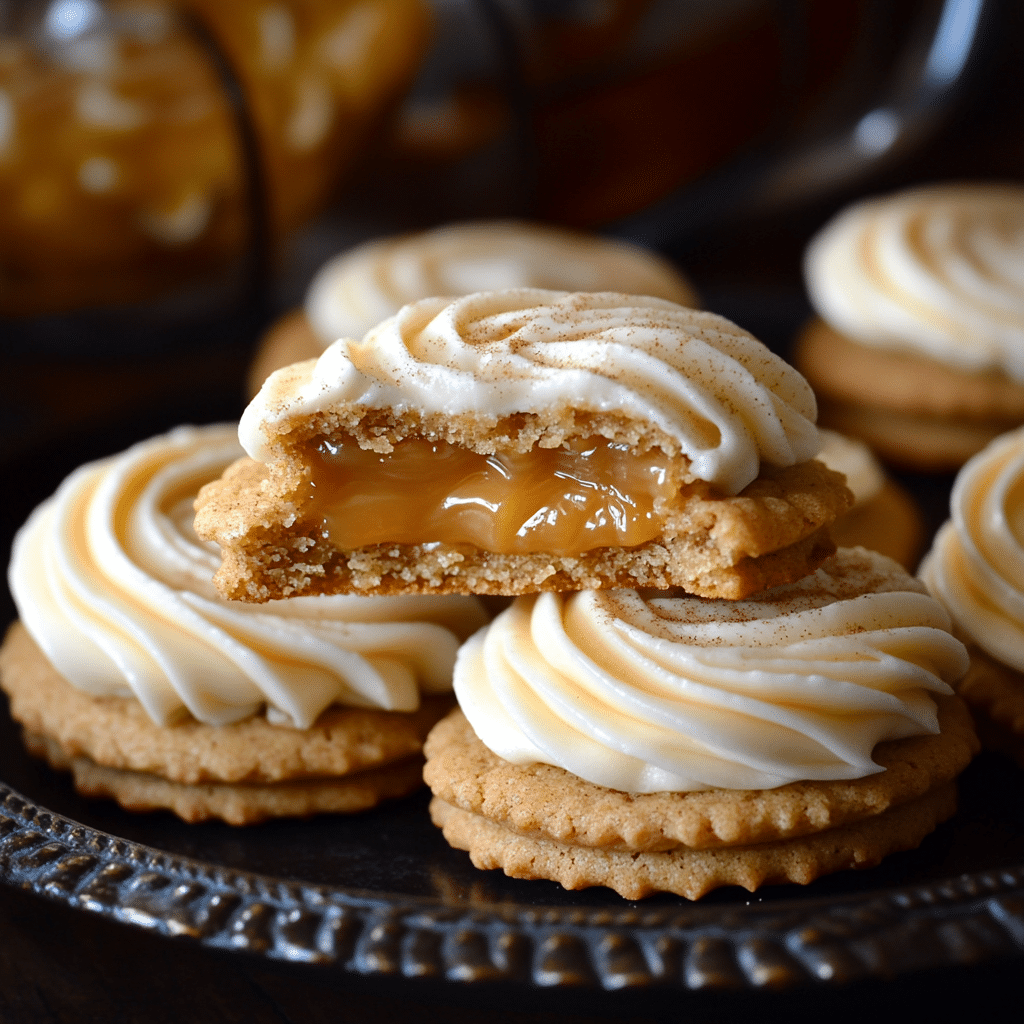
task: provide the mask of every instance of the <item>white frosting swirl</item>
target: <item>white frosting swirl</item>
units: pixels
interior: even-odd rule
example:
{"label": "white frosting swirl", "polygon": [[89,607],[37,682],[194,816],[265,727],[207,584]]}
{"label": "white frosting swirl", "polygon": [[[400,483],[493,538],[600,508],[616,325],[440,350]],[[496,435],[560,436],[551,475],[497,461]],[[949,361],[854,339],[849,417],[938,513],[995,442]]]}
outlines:
{"label": "white frosting swirl", "polygon": [[242,416],[238,434],[246,450],[257,462],[274,460],[273,436],[289,421],[347,404],[363,408],[497,418],[542,409],[568,414],[572,409],[614,414],[651,423],[673,439],[690,461],[690,475],[736,494],[758,475],[761,459],[780,467],[812,459],[819,446],[814,395],[805,379],[747,332],[721,317],[652,298],[610,293],[571,293],[524,289],[477,293],[457,299],[433,298],[411,304],[367,334],[361,343],[341,338],[317,360],[296,364],[270,376]]}
{"label": "white frosting swirl", "polygon": [[686,791],[716,787],[749,789],[770,788],[794,781],[859,778],[882,770],[870,758],[877,742],[939,731],[932,693],[946,694],[967,668],[967,651],[950,633],[950,617],[919,583],[886,557],[860,549],[844,549],[811,577],[738,603],[624,590],[524,596],[461,648],[455,671],[455,688],[461,707],[483,743],[508,762],[554,764],[598,785],[629,792]]}
{"label": "white frosting swirl", "polygon": [[919,573],[931,591],[948,609],[959,630],[996,659],[1024,673],[1024,427],[998,437],[962,467],[951,495],[951,517],[938,533]]}
{"label": "white frosting swirl", "polygon": [[816,457],[830,469],[844,474],[848,486],[853,495],[855,508],[861,506],[880,493],[886,482],[884,470],[868,446],[858,440],[825,428],[818,428],[823,446]]}
{"label": "white frosting swirl", "polygon": [[967,369],[996,368],[1024,382],[1024,188],[1006,185],[947,185],[919,189],[861,202],[840,213],[813,239],[805,258],[805,276],[812,301],[820,316],[840,332],[865,345],[918,352]]}
{"label": "white frosting swirl", "polygon": [[215,726],[246,718],[266,707],[269,720],[306,729],[332,703],[406,711],[419,706],[420,693],[448,690],[458,642],[486,619],[475,599],[455,597],[300,597],[258,606],[222,600],[210,580],[221,562],[216,545],[205,546],[192,532],[192,503],[199,486],[215,478],[241,453],[233,426],[183,427],[135,446],[122,454],[80,467],[33,513],[16,537],[8,578],[22,621],[52,664],[73,686],[96,695],[136,696],[156,724],[169,725],[186,713]]}
{"label": "white frosting swirl", "polygon": [[461,295],[479,291],[512,288],[546,288],[579,291],[613,290],[632,294],[651,295],[687,305],[694,305],[697,297],[680,273],[666,260],[649,251],[618,241],[544,225],[513,221],[458,223],[408,235],[372,240],[328,260],[314,278],[307,293],[305,309],[308,320],[325,347],[339,337],[362,338],[366,332],[410,302],[436,295]]}

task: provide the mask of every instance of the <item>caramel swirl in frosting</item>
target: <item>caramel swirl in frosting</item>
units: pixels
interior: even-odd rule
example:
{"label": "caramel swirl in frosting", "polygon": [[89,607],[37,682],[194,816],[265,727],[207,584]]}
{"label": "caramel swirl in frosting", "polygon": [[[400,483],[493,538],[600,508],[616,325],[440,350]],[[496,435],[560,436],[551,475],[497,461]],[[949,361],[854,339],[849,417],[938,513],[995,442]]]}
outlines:
{"label": "caramel swirl in frosting", "polygon": [[212,725],[231,723],[266,709],[270,721],[307,729],[331,703],[409,712],[419,707],[420,692],[447,691],[459,641],[486,620],[475,598],[434,596],[386,597],[301,597],[259,605],[228,602],[218,596],[211,580],[221,560],[216,545],[204,545],[192,531],[193,501],[197,490],[241,455],[233,425],[184,427],[142,443],[121,454],[80,467],[32,515],[15,540],[9,578],[21,619],[52,664],[72,685],[94,695],[136,696],[156,724],[168,725],[186,715]]}
{"label": "caramel swirl in frosting", "polygon": [[843,549],[812,576],[745,601],[712,600],[624,590],[524,596],[462,646],[455,670],[455,688],[462,708],[481,741],[509,763],[551,763],[595,784],[627,792],[685,791],[712,788],[773,788],[793,781],[859,778],[881,770],[870,757],[877,742],[938,731],[933,693],[946,694],[967,668],[967,651],[950,633],[950,618],[919,582],[886,557],[860,549]]}
{"label": "caramel swirl in frosting", "polygon": [[369,410],[499,418],[540,409],[571,416],[582,412],[614,414],[658,428],[690,463],[686,480],[701,479],[732,495],[757,478],[761,461],[782,467],[812,459],[819,446],[814,395],[802,376],[748,333],[720,316],[657,299],[613,293],[573,293],[523,289],[476,293],[458,299],[430,298],[407,306],[358,341],[339,339],[317,360],[293,365],[272,375],[243,414],[238,434],[247,452],[259,462],[274,461],[276,436],[287,432],[290,423],[342,405]]}
{"label": "caramel swirl in frosting", "polygon": [[951,519],[940,529],[919,573],[923,580],[950,613],[959,631],[996,659],[1020,671],[1024,671],[1024,428],[1000,436],[965,464],[958,475],[951,497]]}
{"label": "caramel swirl in frosting", "polygon": [[683,277],[666,261],[652,252],[618,241],[550,226],[510,220],[460,223],[407,235],[372,240],[337,256],[323,266],[311,283],[305,303],[306,316],[324,347],[340,337],[358,338],[406,304],[435,295],[459,295],[503,288],[548,288],[581,291],[619,290],[633,294],[651,295],[692,306],[697,298]]}
{"label": "caramel swirl in frosting", "polygon": [[841,333],[865,345],[917,352],[966,369],[998,369],[1024,382],[1024,188],[1007,185],[957,185],[932,186],[860,202],[840,213],[811,243],[805,261],[806,284],[819,315]]}

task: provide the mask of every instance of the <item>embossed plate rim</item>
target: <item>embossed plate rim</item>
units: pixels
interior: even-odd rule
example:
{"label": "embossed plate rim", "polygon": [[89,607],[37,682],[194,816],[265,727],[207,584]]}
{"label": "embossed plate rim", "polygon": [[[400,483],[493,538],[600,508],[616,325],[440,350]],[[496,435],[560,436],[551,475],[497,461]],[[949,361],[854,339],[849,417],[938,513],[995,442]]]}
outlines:
{"label": "embossed plate rim", "polygon": [[432,978],[455,982],[510,982],[543,987],[577,985],[615,990],[657,986],[695,990],[782,988],[821,982],[844,983],[867,978],[887,978],[925,968],[974,964],[1024,953],[1024,863],[896,888],[751,905],[715,905],[591,907],[456,907],[437,898],[378,892],[336,885],[285,880],[170,853],[87,826],[40,806],[0,781],[0,880],[73,907],[168,936],[189,938],[211,948],[243,951],[278,960],[309,963],[361,974]]}

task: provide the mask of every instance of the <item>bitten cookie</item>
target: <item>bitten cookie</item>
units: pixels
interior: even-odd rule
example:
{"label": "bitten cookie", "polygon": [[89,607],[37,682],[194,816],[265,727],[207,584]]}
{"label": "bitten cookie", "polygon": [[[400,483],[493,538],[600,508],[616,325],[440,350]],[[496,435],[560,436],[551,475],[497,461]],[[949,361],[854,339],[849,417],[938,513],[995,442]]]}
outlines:
{"label": "bitten cookie", "polygon": [[819,446],[813,397],[804,379],[750,335],[721,317],[651,298],[615,294],[513,290],[414,302],[358,342],[342,339],[315,360],[274,373],[244,413],[238,433],[250,457],[199,492],[195,529],[221,546],[224,559],[216,584],[227,597],[252,601],[310,593],[515,593],[628,585],[683,588],[704,595],[737,598],[807,574],[833,550],[826,528],[852,501],[841,477],[812,459]]}
{"label": "bitten cookie", "polygon": [[805,259],[806,284],[818,316],[799,338],[793,360],[820,396],[822,424],[864,440],[886,459],[911,468],[933,471],[956,469],[994,437],[1024,421],[1024,284],[1016,270],[1024,256],[1024,188],[1007,185],[956,184],[922,188],[861,202],[837,215],[811,243]]}
{"label": "bitten cookie", "polygon": [[456,296],[483,290],[529,287],[585,291],[613,290],[630,294],[655,296],[692,307],[698,303],[693,288],[672,264],[649,250],[592,234],[523,221],[501,220],[450,224],[417,233],[371,240],[329,260],[314,278],[307,293],[304,309],[292,312],[273,325],[261,343],[249,375],[249,393],[254,396],[271,372],[291,363],[318,356],[339,337],[359,339],[407,303],[437,295]]}
{"label": "bitten cookie", "polygon": [[431,812],[448,840],[481,867],[499,866],[515,877],[545,877],[571,888],[606,884],[631,900],[664,889],[693,899],[718,886],[810,881],[827,872],[875,864],[889,852],[911,848],[955,810],[955,778],[978,748],[969,713],[949,687],[967,670],[967,655],[941,606],[894,561],[862,549],[842,549],[817,572],[796,583],[738,602],[708,601],[686,596],[618,591],[523,597],[461,648],[454,681],[461,708],[436,726],[427,741],[425,777],[435,795]]}
{"label": "bitten cookie", "polygon": [[921,577],[948,611],[971,652],[971,667],[957,689],[974,713],[984,745],[1008,752],[1024,766],[1024,545],[1021,540],[1020,521],[1024,488],[1024,429],[1017,429],[993,441],[960,470],[951,496],[951,518],[941,527],[921,567]]}
{"label": "bitten cookie", "polygon": [[76,471],[31,517],[16,537],[9,576],[22,621],[11,629],[0,653],[0,682],[10,698],[12,716],[25,727],[29,749],[72,771],[84,792],[110,794],[130,808],[167,806],[190,821],[219,816],[238,825],[272,815],[358,809],[415,788],[422,741],[430,725],[450,707],[451,671],[459,641],[486,619],[472,598],[317,598],[261,607],[224,602],[209,582],[218,558],[191,533],[191,508],[196,490],[239,454],[233,427],[182,428]]}

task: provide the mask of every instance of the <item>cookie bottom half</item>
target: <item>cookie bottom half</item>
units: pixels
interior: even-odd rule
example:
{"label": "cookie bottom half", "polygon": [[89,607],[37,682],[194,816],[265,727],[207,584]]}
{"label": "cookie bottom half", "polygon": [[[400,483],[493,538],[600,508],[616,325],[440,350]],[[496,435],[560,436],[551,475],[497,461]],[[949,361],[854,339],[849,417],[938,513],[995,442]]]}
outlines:
{"label": "cookie bottom half", "polygon": [[52,666],[23,627],[15,623],[0,650],[0,682],[7,693],[12,717],[22,725],[27,749],[56,768],[72,772],[77,790],[88,796],[112,797],[129,810],[169,809],[190,823],[217,817],[234,824],[248,824],[274,817],[355,812],[415,791],[422,785],[422,744],[432,725],[453,705],[451,695],[425,697],[417,711],[408,713],[331,706],[306,730],[273,725],[262,714],[219,727],[190,720],[166,727],[155,725],[135,698],[93,696],[73,688]]}
{"label": "cookie bottom half", "polygon": [[679,588],[701,596],[737,599],[802,578],[817,569],[836,549],[827,528],[853,501],[842,477],[815,460],[779,469],[768,467],[737,496],[716,495],[703,485],[687,485],[664,535],[637,546],[595,548],[571,554],[556,552],[500,553],[463,543],[381,543],[353,549],[336,548],[314,517],[305,519],[287,494],[275,495],[275,487],[285,491],[302,476],[299,470],[280,485],[264,465],[242,458],[198,493],[196,529],[221,543],[223,563],[214,580],[224,597],[256,603],[296,595],[348,593],[515,595],[525,593],[621,587]]}
{"label": "cookie bottom half", "polygon": [[481,869],[502,868],[509,877],[529,879],[544,878],[559,882],[566,890],[605,885],[627,899],[640,899],[657,892],[669,892],[694,900],[719,887],[738,885],[752,892],[763,885],[784,882],[807,884],[821,876],[843,870],[875,866],[890,853],[916,848],[933,829],[955,813],[957,797],[955,783],[947,783],[925,796],[858,823],[799,838],[749,846],[694,850],[686,848],[641,853],[578,847],[552,840],[524,836],[434,797],[430,808],[432,818],[451,846],[468,851],[474,866]]}
{"label": "cookie bottom half", "polygon": [[812,385],[819,398],[819,424],[861,439],[889,463],[927,472],[954,471],[998,435],[1024,422],[1024,385],[995,370],[972,370],[945,364],[916,352],[894,350],[857,343],[816,318],[805,327],[794,348],[793,363]]}
{"label": "cookie bottom half", "polygon": [[569,889],[603,884],[632,900],[663,890],[694,899],[717,887],[737,884],[750,890],[774,882],[806,883],[826,873],[874,865],[890,853],[916,847],[927,834],[956,811],[955,779],[979,749],[970,716],[962,700],[949,696],[938,701],[941,733],[884,742],[875,747],[874,760],[886,770],[860,779],[797,782],[767,790],[726,790],[632,794],[597,786],[551,764],[513,765],[487,750],[458,709],[441,721],[427,738],[425,778],[434,795],[430,813],[451,846],[468,851],[477,868],[501,868],[512,877],[553,879]]}
{"label": "cookie bottom half", "polygon": [[181,784],[153,774],[105,767],[82,755],[70,755],[53,739],[27,732],[22,736],[30,754],[47,761],[53,768],[71,772],[75,789],[87,798],[111,798],[128,811],[143,812],[167,809],[190,824],[217,818],[235,826],[255,824],[272,818],[303,817],[324,813],[355,813],[375,807],[381,802],[411,794],[422,786],[422,757],[408,758],[398,763],[337,778],[308,778],[289,782],[236,784],[214,783]]}
{"label": "cookie bottom half", "polygon": [[1008,754],[1024,768],[1024,674],[998,661],[976,647],[970,646],[971,663],[967,673],[958,686],[958,693],[972,711],[982,744],[986,748]]}

